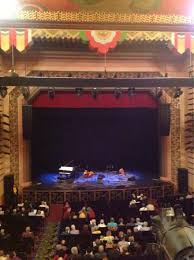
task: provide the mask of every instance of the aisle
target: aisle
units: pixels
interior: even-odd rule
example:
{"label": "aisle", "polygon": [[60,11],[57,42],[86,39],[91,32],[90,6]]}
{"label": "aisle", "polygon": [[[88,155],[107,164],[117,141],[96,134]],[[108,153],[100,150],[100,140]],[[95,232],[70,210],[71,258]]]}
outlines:
{"label": "aisle", "polygon": [[50,207],[50,213],[48,217],[47,218],[47,222],[60,222],[62,217],[63,211],[63,204],[51,204]]}

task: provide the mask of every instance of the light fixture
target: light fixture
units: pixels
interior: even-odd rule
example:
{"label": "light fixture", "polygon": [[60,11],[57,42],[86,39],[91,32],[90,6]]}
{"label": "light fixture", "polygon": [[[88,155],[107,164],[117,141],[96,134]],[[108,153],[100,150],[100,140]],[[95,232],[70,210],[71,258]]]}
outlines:
{"label": "light fixture", "polygon": [[128,96],[134,96],[135,94],[135,88],[133,87],[129,87],[128,90]]}
{"label": "light fixture", "polygon": [[77,96],[81,96],[81,95],[83,91],[83,89],[81,88],[77,88],[76,87],[75,92]]}
{"label": "light fixture", "polygon": [[98,88],[93,88],[91,92],[91,94],[94,100],[95,99],[96,99],[98,94],[97,89]]}
{"label": "light fixture", "polygon": [[114,95],[116,99],[119,99],[122,93],[122,92],[121,88],[115,88],[114,91]]}
{"label": "light fixture", "polygon": [[4,0],[6,1],[1,0],[0,7],[0,19],[3,20],[16,19],[17,15],[21,8],[21,6],[19,4],[18,0]]}
{"label": "light fixture", "polygon": [[3,86],[1,86],[0,89],[0,96],[3,98],[5,98],[7,94],[7,87]]}
{"label": "light fixture", "polygon": [[30,96],[30,91],[29,86],[25,87],[21,87],[21,92],[25,100],[27,100]]}
{"label": "light fixture", "polygon": [[53,87],[49,87],[48,90],[48,96],[51,100],[52,99],[55,97],[55,88]]}
{"label": "light fixture", "polygon": [[180,89],[182,88],[176,87],[174,93],[174,97],[175,99],[180,97],[183,93],[184,92]]}

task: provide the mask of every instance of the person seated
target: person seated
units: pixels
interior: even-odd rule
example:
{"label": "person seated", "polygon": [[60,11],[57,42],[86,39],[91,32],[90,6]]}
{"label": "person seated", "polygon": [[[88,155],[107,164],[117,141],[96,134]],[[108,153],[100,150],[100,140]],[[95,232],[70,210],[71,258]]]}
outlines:
{"label": "person seated", "polygon": [[0,207],[0,215],[4,215],[4,211],[2,207]]}
{"label": "person seated", "polygon": [[123,218],[119,218],[119,219],[118,223],[119,221],[118,226],[125,226],[124,221],[124,219]]}
{"label": "person seated", "polygon": [[99,228],[105,228],[106,226],[106,225],[104,221],[104,219],[101,219],[99,224],[98,225]]}
{"label": "person seated", "polygon": [[91,228],[92,235],[93,234],[99,234],[100,236],[101,232],[101,231],[98,226],[95,226]]}
{"label": "person seated", "polygon": [[71,248],[71,253],[68,258],[68,260],[79,260],[80,259],[81,260],[81,256],[80,255],[77,247],[75,246]]}
{"label": "person seated", "polygon": [[86,252],[83,257],[83,260],[90,260],[94,259],[94,255],[92,250],[89,246],[86,250]]}
{"label": "person seated", "polygon": [[20,212],[19,213],[20,216],[27,216],[28,214],[27,210],[23,207],[22,207]]}
{"label": "person seated", "polygon": [[146,205],[147,210],[150,211],[155,211],[155,207],[151,202],[147,202],[149,203]]}
{"label": "person seated", "polygon": [[25,238],[30,238],[28,237],[33,238],[34,238],[33,232],[31,230],[30,226],[28,226],[24,229],[26,230],[22,233],[22,237]]}
{"label": "person seated", "polygon": [[141,212],[148,211],[147,207],[146,207],[145,203],[142,203],[142,207],[140,207],[139,211]]}
{"label": "person seated", "polygon": [[119,171],[119,175],[124,176],[125,174],[125,172],[123,168],[120,168]]}
{"label": "person seated", "polygon": [[44,211],[39,209],[40,210],[37,210],[36,216],[39,217],[45,218],[45,212]]}
{"label": "person seated", "polygon": [[95,255],[95,259],[104,259],[107,255],[104,249],[104,247],[105,246],[101,245],[98,247],[98,251]]}
{"label": "person seated", "polygon": [[8,260],[9,259],[6,255],[4,251],[5,250],[0,250],[0,260]]}
{"label": "person seated", "polygon": [[135,226],[135,218],[131,217],[129,221],[126,225],[127,229],[129,227],[131,227]]}
{"label": "person seated", "polygon": [[118,259],[124,259],[122,260],[126,259],[126,260],[130,259],[129,249],[128,251],[129,246],[125,247],[126,246],[123,246],[121,252],[120,258]]}
{"label": "person seated", "polygon": [[82,207],[82,208],[79,212],[79,219],[86,219],[87,215],[86,207]]}
{"label": "person seated", "polygon": [[118,226],[113,217],[109,219],[111,220],[110,221],[107,225],[107,228],[112,231],[117,231]]}
{"label": "person seated", "polygon": [[127,247],[128,249],[129,243],[130,242],[126,241],[125,235],[118,243],[118,246],[121,252],[123,247]]}
{"label": "person seated", "polygon": [[71,225],[71,227],[70,234],[74,235],[78,235],[80,233],[79,230],[76,229],[75,225]]}
{"label": "person seated", "polygon": [[113,237],[111,231],[107,231],[106,234],[106,236],[102,237],[101,240],[104,241],[109,242],[113,242],[114,238],[114,235]]}
{"label": "person seated", "polygon": [[67,260],[68,258],[68,256],[65,252],[61,251],[57,253],[56,253],[53,259],[54,260]]}
{"label": "person seated", "polygon": [[137,217],[136,220],[135,225],[138,226],[142,226],[143,224],[143,223],[139,217]]}
{"label": "person seated", "polygon": [[150,231],[151,229],[152,228],[148,226],[148,222],[146,221],[144,221],[142,226],[140,230],[143,231]]}
{"label": "person seated", "polygon": [[70,235],[70,231],[71,231],[69,226],[66,226],[64,232],[63,230],[62,235]]}
{"label": "person seated", "polygon": [[108,259],[113,260],[119,259],[120,255],[120,252],[117,244],[113,243],[113,244],[112,248],[107,249],[107,253]]}

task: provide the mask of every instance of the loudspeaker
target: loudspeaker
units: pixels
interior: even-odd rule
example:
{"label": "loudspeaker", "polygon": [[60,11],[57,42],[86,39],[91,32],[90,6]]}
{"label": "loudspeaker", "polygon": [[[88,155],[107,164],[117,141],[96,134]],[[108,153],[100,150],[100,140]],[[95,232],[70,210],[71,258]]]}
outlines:
{"label": "loudspeaker", "polygon": [[31,139],[32,133],[32,106],[30,105],[23,105],[22,110],[23,131],[23,135],[24,139],[28,140]]}
{"label": "loudspeaker", "polygon": [[159,108],[158,112],[159,110],[159,130],[160,136],[168,136],[170,132],[171,113],[170,108],[170,104],[160,104]]}
{"label": "loudspeaker", "polygon": [[178,192],[182,194],[187,193],[188,191],[188,170],[184,168],[178,168],[177,178],[178,188]]}
{"label": "loudspeaker", "polygon": [[9,204],[7,205],[12,205],[13,201],[12,202],[13,198],[13,190],[14,180],[14,176],[12,175],[8,175],[4,176],[4,201],[6,205]]}

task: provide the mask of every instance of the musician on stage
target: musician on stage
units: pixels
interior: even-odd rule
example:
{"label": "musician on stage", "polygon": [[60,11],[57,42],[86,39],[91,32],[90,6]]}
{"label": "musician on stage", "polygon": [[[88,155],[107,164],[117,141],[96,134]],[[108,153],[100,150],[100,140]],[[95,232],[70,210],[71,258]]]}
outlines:
{"label": "musician on stage", "polygon": [[84,177],[88,178],[93,176],[94,174],[94,172],[89,170],[85,170],[83,174]]}
{"label": "musician on stage", "polygon": [[119,171],[119,175],[124,176],[125,174],[125,172],[123,168],[120,168]]}

